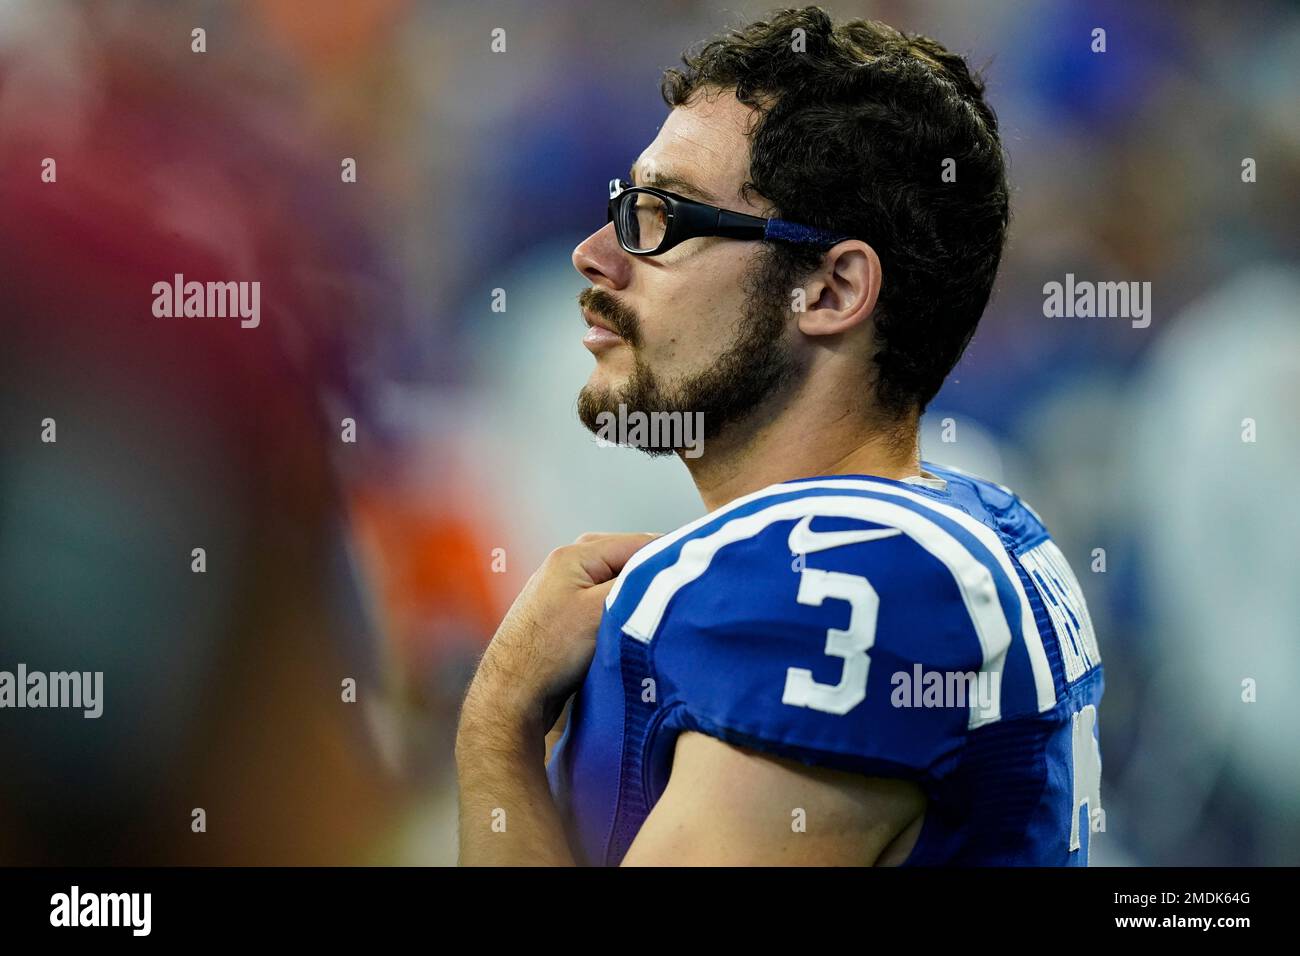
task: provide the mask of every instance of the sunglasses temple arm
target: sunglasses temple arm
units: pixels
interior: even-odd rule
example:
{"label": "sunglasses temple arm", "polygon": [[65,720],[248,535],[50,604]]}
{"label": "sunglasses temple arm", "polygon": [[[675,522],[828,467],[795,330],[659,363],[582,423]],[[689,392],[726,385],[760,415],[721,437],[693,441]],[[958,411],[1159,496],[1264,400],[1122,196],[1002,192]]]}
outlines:
{"label": "sunglasses temple arm", "polygon": [[768,219],[761,238],[808,244],[834,244],[848,237],[817,228],[798,224],[779,219]]}
{"label": "sunglasses temple arm", "polygon": [[718,210],[717,222],[711,232],[715,235],[721,237],[748,240],[764,239],[767,220],[757,217],[725,210]]}

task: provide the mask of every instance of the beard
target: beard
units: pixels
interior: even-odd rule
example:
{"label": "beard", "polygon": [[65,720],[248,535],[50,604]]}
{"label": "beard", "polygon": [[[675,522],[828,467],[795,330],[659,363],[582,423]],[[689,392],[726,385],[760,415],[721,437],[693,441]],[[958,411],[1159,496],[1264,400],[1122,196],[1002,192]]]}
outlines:
{"label": "beard", "polygon": [[[588,288],[579,297],[580,305],[604,319],[633,351],[633,369],[627,381],[619,387],[585,385],[579,393],[577,407],[579,418],[587,428],[599,436],[605,416],[619,417],[620,411],[648,416],[663,414],[692,415],[701,423],[705,442],[729,432],[750,418],[766,402],[796,378],[796,363],[784,336],[791,312],[788,298],[798,271],[772,247],[762,251],[741,282],[747,301],[736,325],[736,337],[732,344],[702,371],[665,381],[645,363],[640,353],[641,329],[637,315],[604,289]],[[683,446],[661,441],[654,444],[634,446],[653,457],[682,452]]]}

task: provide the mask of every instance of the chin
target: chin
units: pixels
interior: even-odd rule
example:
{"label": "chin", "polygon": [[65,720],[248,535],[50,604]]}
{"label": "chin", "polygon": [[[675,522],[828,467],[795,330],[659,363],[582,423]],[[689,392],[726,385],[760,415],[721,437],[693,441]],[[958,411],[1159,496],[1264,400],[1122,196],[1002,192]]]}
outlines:
{"label": "chin", "polygon": [[628,372],[618,368],[616,363],[598,360],[585,385],[586,389],[615,394],[621,393],[627,384],[630,376]]}

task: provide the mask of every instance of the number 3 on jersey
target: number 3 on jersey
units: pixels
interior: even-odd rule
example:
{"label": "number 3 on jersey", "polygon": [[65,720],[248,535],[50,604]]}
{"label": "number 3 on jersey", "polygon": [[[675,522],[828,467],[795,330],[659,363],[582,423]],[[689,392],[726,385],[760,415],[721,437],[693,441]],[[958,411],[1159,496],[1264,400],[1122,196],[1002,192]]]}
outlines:
{"label": "number 3 on jersey", "polygon": [[815,681],[810,670],[792,667],[788,669],[782,700],[784,704],[840,715],[846,714],[865,699],[870,660],[868,654],[875,638],[879,605],[879,595],[864,577],[843,573],[806,568],[801,571],[797,602],[809,606],[821,606],[827,598],[844,600],[851,606],[847,628],[827,630],[825,654],[843,659],[841,678],[837,684],[825,684]]}

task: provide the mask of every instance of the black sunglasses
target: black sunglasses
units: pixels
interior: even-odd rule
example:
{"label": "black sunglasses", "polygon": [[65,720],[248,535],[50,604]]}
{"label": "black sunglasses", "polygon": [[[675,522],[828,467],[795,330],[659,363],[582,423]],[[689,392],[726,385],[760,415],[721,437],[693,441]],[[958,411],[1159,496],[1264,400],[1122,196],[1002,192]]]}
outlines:
{"label": "black sunglasses", "polygon": [[654,187],[639,187],[614,178],[609,184],[608,221],[614,223],[620,245],[627,253],[646,256],[662,254],[688,238],[711,236],[745,240],[773,240],[829,246],[850,237],[777,218],[763,218],[733,211],[682,197]]}

